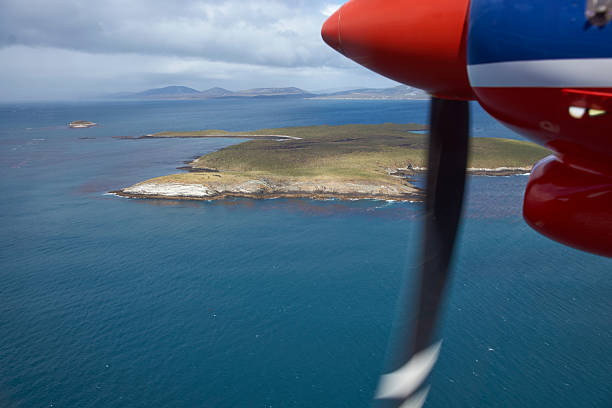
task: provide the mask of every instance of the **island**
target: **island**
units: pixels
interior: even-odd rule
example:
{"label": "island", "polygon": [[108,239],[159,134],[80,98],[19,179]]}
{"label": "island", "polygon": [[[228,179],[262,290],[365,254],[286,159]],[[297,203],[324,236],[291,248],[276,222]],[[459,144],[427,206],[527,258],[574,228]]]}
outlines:
{"label": "island", "polygon": [[[213,130],[186,132],[163,132],[142,136],[137,139],[175,138],[235,137],[249,139],[242,143],[230,146],[197,158],[180,169],[186,172],[158,177],[112,192],[120,196],[135,198],[154,198],[210,200],[234,197],[258,198],[366,199],[409,201],[423,201],[423,191],[415,185],[415,177],[427,171],[427,127],[419,124],[387,124],[292,127],[240,132]],[[550,154],[549,150],[529,142],[508,139],[479,137],[471,140],[468,173],[476,175],[504,176],[528,173],[537,161]]]}
{"label": "island", "polygon": [[78,121],[73,121],[68,124],[69,127],[72,128],[87,128],[92,127],[97,125],[96,123],[88,121],[82,120],[76,120]]}

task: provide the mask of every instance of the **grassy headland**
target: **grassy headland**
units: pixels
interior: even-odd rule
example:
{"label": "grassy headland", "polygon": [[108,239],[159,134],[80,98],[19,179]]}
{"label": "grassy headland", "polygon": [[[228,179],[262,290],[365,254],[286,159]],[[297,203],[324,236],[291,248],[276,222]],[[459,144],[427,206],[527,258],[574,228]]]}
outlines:
{"label": "grassy headland", "polygon": [[[252,140],[225,148],[201,157],[190,163],[192,172],[161,177],[133,186],[172,184],[205,186],[223,196],[233,195],[316,196],[316,191],[326,196],[345,196],[355,198],[372,195],[395,199],[402,196],[413,199],[419,194],[404,176],[417,172],[426,166],[427,157],[427,136],[414,132],[426,129],[422,124],[382,124],[377,125],[310,126],[268,129],[246,132],[228,132],[213,130],[190,132],[164,132],[146,137],[246,137],[269,136],[261,140]],[[468,166],[476,173],[489,169],[507,168],[496,171],[504,174],[529,171],[535,162],[549,154],[548,150],[528,142],[494,138],[473,138]],[[376,192],[363,186],[376,186],[391,188]],[[280,140],[268,140],[271,135],[293,137]],[[243,183],[258,184],[255,190],[246,189]],[[133,189],[132,195],[145,195],[146,189],[138,193]],[[124,189],[128,196],[130,189]]]}

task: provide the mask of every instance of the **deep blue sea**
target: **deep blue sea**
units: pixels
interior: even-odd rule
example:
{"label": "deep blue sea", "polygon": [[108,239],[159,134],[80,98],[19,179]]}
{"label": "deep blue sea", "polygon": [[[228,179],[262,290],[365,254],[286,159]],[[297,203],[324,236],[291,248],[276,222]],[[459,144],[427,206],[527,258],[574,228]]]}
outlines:
{"label": "deep blue sea", "polygon": [[[377,201],[235,200],[208,202],[126,199],[104,194],[144,179],[176,172],[183,161],[241,141],[234,139],[164,140],[116,140],[111,136],[136,136],[157,131],[205,129],[248,130],[267,127],[353,123],[426,122],[426,101],[342,101],[263,99],[203,101],[44,103],[0,104],[0,407],[208,407],[368,407],[382,369],[403,282],[410,280],[418,261],[420,204]],[[431,378],[432,389],[426,407],[612,407],[612,261],[561,246],[533,232],[521,218],[522,195],[528,177],[470,177],[467,209],[441,329],[444,340],[440,359]],[[473,124],[475,136],[516,137],[475,106]],[[99,127],[79,130],[67,129],[66,122],[79,119],[96,121]]]}

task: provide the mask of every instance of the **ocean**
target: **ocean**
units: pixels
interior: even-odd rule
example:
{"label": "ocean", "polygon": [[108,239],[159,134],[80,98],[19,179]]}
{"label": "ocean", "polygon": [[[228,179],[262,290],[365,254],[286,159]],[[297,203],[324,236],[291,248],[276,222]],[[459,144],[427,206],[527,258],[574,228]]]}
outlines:
{"label": "ocean", "polygon": [[[273,99],[247,100],[47,103],[0,104],[0,407],[368,407],[384,364],[394,321],[402,295],[402,283],[411,279],[417,266],[421,204],[378,201],[249,200],[238,199],[210,202],[124,199],[106,193],[146,179],[176,172],[184,161],[241,141],[237,139],[119,140],[112,136],[137,136],[163,130],[221,129],[237,131],[271,127],[354,123],[427,122],[427,101],[336,101]],[[444,339],[439,361],[430,379],[431,391],[425,407],[612,407],[612,261],[559,245],[533,232],[520,217],[527,176],[493,177],[471,176],[468,181],[467,206],[439,335]],[[508,137],[521,139],[474,106],[472,125],[475,137]],[[76,130],[65,127],[70,120],[97,121],[99,127]]]}

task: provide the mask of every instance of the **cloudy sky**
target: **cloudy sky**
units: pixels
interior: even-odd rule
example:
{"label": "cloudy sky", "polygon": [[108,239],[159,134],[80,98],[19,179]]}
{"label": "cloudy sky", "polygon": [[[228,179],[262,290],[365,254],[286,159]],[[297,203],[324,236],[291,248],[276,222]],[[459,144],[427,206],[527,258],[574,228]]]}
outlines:
{"label": "cloudy sky", "polygon": [[319,34],[323,21],[341,4],[321,0],[22,0],[0,0],[0,100],[30,99],[64,99],[123,91],[136,91],[168,85],[187,85],[201,90],[216,86],[236,90],[257,87],[274,87],[295,86],[313,91],[351,87],[383,87],[396,85],[391,81],[380,77],[344,58],[324,44]]}

